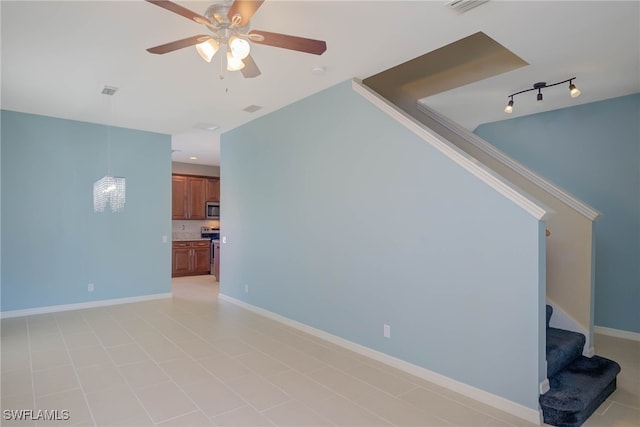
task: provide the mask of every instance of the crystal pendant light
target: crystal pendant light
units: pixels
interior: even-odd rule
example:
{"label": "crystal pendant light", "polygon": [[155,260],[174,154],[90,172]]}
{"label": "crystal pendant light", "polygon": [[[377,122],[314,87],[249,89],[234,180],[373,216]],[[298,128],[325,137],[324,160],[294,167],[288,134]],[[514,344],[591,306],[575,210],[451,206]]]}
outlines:
{"label": "crystal pendant light", "polygon": [[[103,212],[109,204],[111,212],[115,213],[122,212],[124,209],[126,198],[126,179],[123,177],[114,177],[110,175],[110,135],[109,126],[107,126],[107,175],[93,183],[93,199],[94,213]],[[106,86],[101,93],[109,96],[113,95],[118,88]],[[110,99],[109,101],[109,110],[110,108]]]}
{"label": "crystal pendant light", "polygon": [[108,204],[110,207],[111,211],[115,213],[123,211],[126,199],[126,179],[123,177],[104,176],[93,184],[94,212],[103,212]]}

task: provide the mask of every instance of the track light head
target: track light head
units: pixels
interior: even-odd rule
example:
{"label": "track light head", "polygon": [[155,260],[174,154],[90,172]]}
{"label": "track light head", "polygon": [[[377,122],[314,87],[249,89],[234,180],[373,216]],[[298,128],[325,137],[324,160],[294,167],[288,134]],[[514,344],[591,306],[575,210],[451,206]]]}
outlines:
{"label": "track light head", "polygon": [[541,89],[538,89],[537,100],[537,101],[541,101],[543,100],[543,96],[541,92]]}
{"label": "track light head", "polygon": [[570,92],[570,96],[573,98],[580,96],[581,92],[572,82],[572,80],[570,80],[569,83],[570,83],[569,88]]}
{"label": "track light head", "polygon": [[506,113],[511,114],[513,111],[513,103],[514,105],[513,97],[511,97],[511,98],[504,110],[505,112]]}

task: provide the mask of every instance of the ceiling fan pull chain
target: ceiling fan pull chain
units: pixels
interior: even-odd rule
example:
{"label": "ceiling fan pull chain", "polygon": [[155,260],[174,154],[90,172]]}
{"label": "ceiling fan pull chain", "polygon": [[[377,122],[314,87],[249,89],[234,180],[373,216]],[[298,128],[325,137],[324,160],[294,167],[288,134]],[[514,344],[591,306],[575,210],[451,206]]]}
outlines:
{"label": "ceiling fan pull chain", "polygon": [[224,74],[223,61],[219,61],[220,65],[220,71],[219,78],[220,80],[224,80]]}

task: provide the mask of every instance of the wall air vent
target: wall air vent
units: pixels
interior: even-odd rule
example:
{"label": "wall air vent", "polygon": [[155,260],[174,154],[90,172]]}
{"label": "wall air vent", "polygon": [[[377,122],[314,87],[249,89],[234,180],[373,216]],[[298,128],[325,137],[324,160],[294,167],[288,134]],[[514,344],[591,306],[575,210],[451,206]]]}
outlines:
{"label": "wall air vent", "polygon": [[464,13],[472,9],[485,3],[490,0],[452,0],[446,2],[446,6],[460,14]]}

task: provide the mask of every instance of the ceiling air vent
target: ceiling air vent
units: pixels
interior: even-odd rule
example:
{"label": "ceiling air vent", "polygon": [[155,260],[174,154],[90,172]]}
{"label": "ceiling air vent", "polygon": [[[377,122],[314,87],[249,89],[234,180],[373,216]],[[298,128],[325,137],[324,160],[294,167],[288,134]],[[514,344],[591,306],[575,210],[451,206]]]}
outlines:
{"label": "ceiling air vent", "polygon": [[255,112],[261,109],[263,107],[255,105],[251,105],[243,109],[243,111],[251,113]]}
{"label": "ceiling air vent", "polygon": [[446,2],[446,6],[460,14],[464,13],[472,9],[485,3],[490,0],[452,0]]}
{"label": "ceiling air vent", "polygon": [[109,86],[105,85],[101,93],[105,95],[111,96],[115,94],[118,89],[117,87]]}

